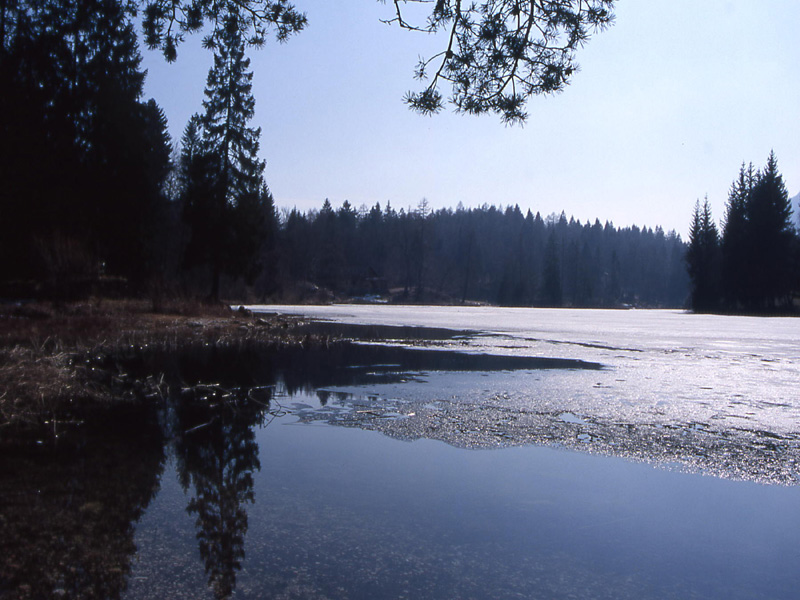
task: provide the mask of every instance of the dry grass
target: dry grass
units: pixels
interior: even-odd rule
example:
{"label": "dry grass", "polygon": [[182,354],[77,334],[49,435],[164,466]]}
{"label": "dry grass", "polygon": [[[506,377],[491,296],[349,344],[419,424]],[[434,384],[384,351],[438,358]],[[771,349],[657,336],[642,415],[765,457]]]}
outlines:
{"label": "dry grass", "polygon": [[0,382],[2,386],[2,394],[0,398],[0,425],[18,422],[39,423],[49,414],[54,412],[58,404],[64,401],[79,390],[80,385],[76,371],[70,368],[68,355],[62,352],[54,353],[39,353],[30,348],[17,347],[3,349],[0,355]]}
{"label": "dry grass", "polygon": [[80,357],[127,355],[151,348],[176,350],[211,344],[222,346],[261,343],[291,344],[301,342],[292,333],[292,322],[278,317],[265,318],[230,310],[227,306],[175,301],[162,303],[158,313],[152,311],[152,304],[142,301],[97,299],[91,302],[54,308],[45,304],[30,304],[0,313],[0,432],[9,426],[38,427],[69,407],[87,403],[106,402],[119,396],[119,382],[112,373],[98,372],[97,366],[90,366]]}

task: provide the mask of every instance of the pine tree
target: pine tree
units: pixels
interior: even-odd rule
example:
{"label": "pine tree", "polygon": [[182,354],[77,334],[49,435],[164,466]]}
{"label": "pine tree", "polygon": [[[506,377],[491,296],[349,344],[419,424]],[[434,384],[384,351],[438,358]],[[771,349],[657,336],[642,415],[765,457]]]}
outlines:
{"label": "pine tree", "polygon": [[[133,22],[133,6],[113,0],[14,2],[13,27],[5,26],[0,57],[0,86],[4,90],[0,114],[0,169],[4,184],[2,206],[10,209],[2,218],[11,235],[10,254],[20,258],[16,276],[41,275],[41,269],[31,260],[37,248],[51,260],[66,239],[69,247],[80,248],[94,266],[104,264],[106,271],[142,281],[154,263],[147,233],[163,204],[162,186],[169,168],[168,140],[163,115],[155,104],[141,102],[144,78]],[[3,15],[12,14],[4,4]]]}
{"label": "pine tree", "polygon": [[734,308],[744,301],[746,273],[750,271],[749,262],[751,256],[748,247],[747,205],[755,178],[755,173],[752,163],[747,167],[742,163],[737,180],[732,184],[727,203],[721,246],[722,254],[722,285],[726,303],[729,307]]}
{"label": "pine tree", "polygon": [[792,221],[792,208],[782,176],[778,170],[776,155],[771,151],[764,169],[757,177],[748,197],[745,210],[748,235],[747,240],[750,254],[746,271],[746,297],[751,307],[758,310],[769,309],[788,303],[788,296],[791,291],[793,247],[795,231]]}
{"label": "pine tree", "polygon": [[226,204],[235,206],[239,196],[259,190],[265,163],[258,159],[260,128],[253,128],[248,125],[254,115],[255,100],[252,94],[252,73],[249,69],[250,61],[244,54],[244,44],[235,20],[231,20],[223,30],[216,47],[213,67],[209,72],[203,105],[205,111],[202,117],[205,145],[218,161],[218,176]]}
{"label": "pine tree", "polygon": [[712,218],[710,206],[706,197],[701,209],[700,202],[696,202],[689,234],[689,246],[686,256],[688,270],[691,282],[691,302],[693,310],[700,312],[706,312],[717,307],[719,300],[719,237],[717,228]]}
{"label": "pine tree", "polygon": [[[236,277],[243,276],[251,283],[258,273],[257,261],[273,208],[272,198],[263,180],[264,162],[258,158],[260,129],[250,127],[255,102],[252,93],[252,72],[248,70],[250,62],[244,55],[244,45],[236,19],[231,17],[214,44],[216,51],[213,66],[209,72],[205,93],[204,114],[191,120],[184,135],[184,159],[185,167],[184,216],[191,230],[191,237],[186,253],[187,265],[206,265],[211,271],[211,300],[219,300],[220,280],[223,272]],[[202,126],[202,136],[197,137]]]}

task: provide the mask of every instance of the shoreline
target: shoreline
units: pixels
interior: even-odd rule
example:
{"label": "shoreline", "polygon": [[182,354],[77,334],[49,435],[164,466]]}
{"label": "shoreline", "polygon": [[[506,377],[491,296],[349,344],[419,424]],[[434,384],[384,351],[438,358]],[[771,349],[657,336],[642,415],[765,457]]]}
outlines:
{"label": "shoreline", "polygon": [[149,351],[186,351],[206,347],[218,349],[237,347],[281,348],[330,343],[327,338],[294,332],[303,319],[277,315],[254,314],[244,309],[234,310],[226,306],[178,303],[156,312],[147,301],[101,299],[54,308],[47,303],[32,303],[2,311],[0,317],[0,434],[43,431],[50,427],[51,422],[66,414],[75,415],[119,402],[120,398],[146,397],[157,393],[157,382],[137,381],[119,368],[119,360]]}
{"label": "shoreline", "polygon": [[[350,337],[346,331],[322,330],[303,326],[319,318],[302,314],[303,309],[320,305],[295,305],[297,313],[280,312],[282,305],[205,304],[197,302],[166,301],[156,311],[150,301],[94,298],[89,300],[54,307],[51,303],[39,302],[0,306],[0,436],[6,439],[18,431],[45,431],[60,415],[67,414],[74,418],[124,399],[153,397],[160,394],[157,381],[138,380],[121,370],[119,361],[154,351],[182,353],[206,347],[221,349],[237,347],[265,351],[340,343]],[[424,308],[420,305],[406,305],[409,309]],[[459,308],[474,310],[482,307],[464,306]],[[710,313],[686,313],[713,317]]]}

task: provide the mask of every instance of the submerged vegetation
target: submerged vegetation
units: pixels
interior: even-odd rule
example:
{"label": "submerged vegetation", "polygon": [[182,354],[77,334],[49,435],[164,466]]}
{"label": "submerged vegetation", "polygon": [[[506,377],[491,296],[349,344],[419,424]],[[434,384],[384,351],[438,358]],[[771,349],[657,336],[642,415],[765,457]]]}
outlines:
{"label": "submerged vegetation", "polygon": [[0,428],[8,440],[10,431],[31,430],[40,436],[44,431],[57,436],[59,427],[92,409],[123,401],[157,396],[160,392],[159,371],[135,377],[123,366],[126,361],[158,351],[180,353],[195,349],[256,348],[275,348],[293,345],[325,343],[317,336],[292,334],[292,321],[282,318],[265,318],[227,308],[195,303],[175,303],[155,313],[145,302],[105,300],[101,302],[72,304],[55,311],[48,304],[29,304],[7,309],[0,315]]}

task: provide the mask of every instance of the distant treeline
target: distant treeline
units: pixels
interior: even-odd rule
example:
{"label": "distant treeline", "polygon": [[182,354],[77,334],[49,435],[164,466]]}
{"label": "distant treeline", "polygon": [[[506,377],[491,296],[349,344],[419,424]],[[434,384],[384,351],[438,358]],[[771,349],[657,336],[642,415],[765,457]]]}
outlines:
{"label": "distant treeline", "polygon": [[694,310],[703,312],[724,311],[757,313],[795,310],[796,299],[800,298],[800,238],[793,224],[791,203],[775,155],[771,153],[763,170],[756,171],[752,164],[742,165],[738,177],[732,184],[720,233],[712,217],[708,201],[696,203],[691,225],[687,263],[691,281],[691,303]]}
{"label": "distant treeline", "polygon": [[[136,28],[141,2],[41,0],[19,0],[0,5],[0,296],[48,296],[56,299],[97,294],[153,295],[176,294],[258,300],[304,301],[363,296],[417,302],[486,302],[504,305],[561,306],[683,306],[690,300],[696,310],[776,311],[792,307],[800,288],[800,242],[791,220],[792,208],[773,154],[762,172],[743,167],[731,190],[721,236],[706,204],[695,208],[689,249],[673,231],[574,221],[563,214],[542,217],[514,206],[430,210],[426,201],[406,210],[377,205],[356,210],[347,202],[335,210],[327,200],[319,211],[276,213],[259,152],[260,130],[251,126],[254,110],[251,63],[244,54],[254,16],[238,3],[206,4],[215,26],[204,43],[215,51],[200,112],[190,118],[178,149],[167,133],[167,119],[155,100],[143,98],[144,80]],[[143,20],[146,42],[173,57],[176,37],[159,38],[167,15],[154,3],[146,3]],[[304,16],[267,11],[284,35],[305,25]],[[186,23],[187,31],[200,27],[199,3]]]}
{"label": "distant treeline", "polygon": [[[221,10],[206,45],[215,49],[200,113],[190,118],[178,149],[167,133],[167,119],[155,100],[144,98],[144,76],[136,31],[137,3],[52,0],[21,0],[0,5],[0,297],[48,296],[57,299],[98,294],[153,295],[174,294],[259,300],[307,300],[371,295],[406,301],[439,302],[481,301],[506,305],[577,306],[683,306],[689,294],[682,242],[677,234],[646,228],[580,223],[563,215],[545,218],[510,206],[431,211],[425,201],[413,209],[396,211],[388,205],[356,210],[347,202],[336,210],[327,201],[319,211],[276,213],[259,154],[260,130],[251,126],[254,109],[250,63],[245,55],[247,22],[238,11]],[[159,13],[147,10],[144,23],[162,18]]]}
{"label": "distant treeline", "polygon": [[404,301],[445,302],[481,301],[503,305],[534,306],[618,307],[622,305],[682,307],[688,298],[688,280],[684,259],[686,246],[675,232],[666,233],[660,228],[616,228],[610,223],[581,223],[563,214],[545,217],[528,211],[524,215],[518,206],[430,210],[425,199],[414,209],[396,211],[390,204],[355,210],[347,201],[335,211],[327,199],[320,210],[304,213],[294,210],[284,213],[278,233],[276,282],[290,299],[300,301],[324,291],[343,296],[387,296]]}

